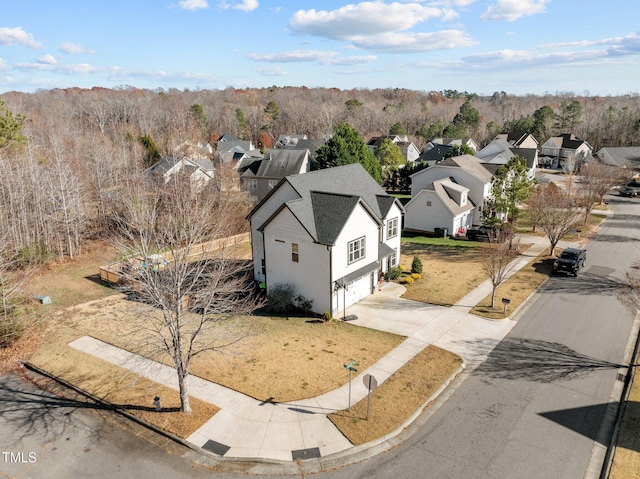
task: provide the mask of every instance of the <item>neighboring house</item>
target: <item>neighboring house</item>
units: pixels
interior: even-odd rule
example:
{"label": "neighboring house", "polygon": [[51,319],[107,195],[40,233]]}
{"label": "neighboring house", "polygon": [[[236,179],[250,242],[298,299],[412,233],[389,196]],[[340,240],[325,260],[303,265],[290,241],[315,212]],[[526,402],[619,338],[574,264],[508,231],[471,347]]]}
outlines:
{"label": "neighboring house", "polygon": [[229,163],[234,161],[234,156],[240,153],[245,153],[250,154],[257,151],[252,142],[248,140],[246,141],[237,139],[234,135],[227,133],[218,139],[214,158],[217,164],[220,163]]}
{"label": "neighboring house", "polygon": [[312,160],[315,159],[317,150],[326,143],[326,140],[313,139],[309,139],[304,135],[282,135],[275,144],[273,148],[280,149],[303,150],[309,150],[310,156]]}
{"label": "neighboring house", "polygon": [[439,137],[431,140],[427,145],[425,149],[431,148],[430,144],[431,145],[458,146],[462,146],[464,144],[471,148],[474,152],[478,151],[478,145],[473,139],[469,138],[447,138]]}
{"label": "neighboring house", "polygon": [[561,134],[561,135],[549,138],[541,147],[541,153],[544,164],[556,168],[564,168],[567,164],[567,160],[571,159],[576,162],[575,166],[589,160],[592,155],[592,148],[587,142],[576,137],[572,134]]}
{"label": "neighboring house", "polygon": [[[469,155],[463,155],[449,158],[437,164],[411,175],[412,184],[411,197],[415,198],[425,189],[438,180],[453,178],[453,182],[468,189],[468,199],[474,207],[472,213],[471,220],[472,224],[480,224],[482,220],[482,210],[486,199],[490,197],[493,177],[491,165],[485,165],[479,158]],[[419,228],[414,225],[415,229],[427,230],[425,228]]]}
{"label": "neighboring house", "polygon": [[418,159],[418,161],[427,163],[431,165],[435,163],[438,163],[446,159],[449,152],[453,147],[453,145],[444,145],[436,144],[429,142],[425,149],[421,154]]}
{"label": "neighboring house", "polygon": [[484,163],[497,165],[501,165],[505,164],[516,155],[524,159],[528,168],[528,176],[534,179],[538,163],[538,151],[536,147],[516,147],[506,139],[506,135],[499,135],[494,140],[485,147],[476,153],[475,156],[481,159]]}
{"label": "neighboring house", "polygon": [[640,170],[640,147],[602,147],[596,154],[596,158],[604,164],[618,167],[631,169],[636,171]]}
{"label": "neighboring house", "polygon": [[159,179],[164,183],[169,182],[172,177],[179,172],[189,175],[192,187],[198,189],[203,188],[214,176],[214,166],[210,157],[212,150],[210,145],[195,144],[187,141],[173,149],[173,154],[165,156],[143,173],[148,177],[155,179]]}
{"label": "neighboring house", "polygon": [[193,160],[172,155],[167,155],[160,160],[155,164],[143,173],[151,178],[160,179],[164,183],[169,182],[172,177],[179,172],[185,173],[189,175],[192,186],[197,189],[203,188],[214,176],[213,164],[210,159],[202,160]]}
{"label": "neighboring house", "polygon": [[473,211],[475,206],[469,198],[469,188],[456,183],[453,178],[443,178],[432,182],[427,185],[413,197],[405,206],[406,211],[404,221],[404,228],[410,230],[427,231],[432,232],[439,228],[446,229],[448,234],[464,233],[473,223]]}
{"label": "neighboring house", "polygon": [[405,160],[405,163],[412,163],[416,161],[420,155],[420,151],[414,143],[409,140],[407,135],[386,135],[380,136],[372,137],[367,144],[368,148],[375,154],[376,148],[380,146],[383,140],[387,139],[399,147]]}
{"label": "neighboring house", "polygon": [[506,141],[514,147],[519,148],[529,148],[538,149],[539,143],[534,136],[528,133],[521,134],[513,133],[498,134],[494,139],[501,139]]}
{"label": "neighboring house", "polygon": [[265,285],[267,294],[278,284],[290,283],[296,287],[297,293],[312,301],[312,310],[322,315],[326,310],[335,316],[341,315],[345,308],[374,292],[382,275],[390,267],[398,264],[400,256],[400,235],[403,207],[397,199],[387,194],[358,163],[285,177],[250,213],[254,275],[256,281]]}
{"label": "neighboring house", "polygon": [[307,135],[303,134],[300,135],[296,134],[284,134],[280,135],[278,139],[274,145],[274,148],[285,148],[288,146],[292,146],[297,144],[301,140],[308,140]]}
{"label": "neighboring house", "polygon": [[311,163],[309,150],[268,149],[262,158],[249,160],[245,160],[239,164],[238,169],[243,187],[256,201],[262,200],[278,183],[283,177],[291,175],[309,172]]}

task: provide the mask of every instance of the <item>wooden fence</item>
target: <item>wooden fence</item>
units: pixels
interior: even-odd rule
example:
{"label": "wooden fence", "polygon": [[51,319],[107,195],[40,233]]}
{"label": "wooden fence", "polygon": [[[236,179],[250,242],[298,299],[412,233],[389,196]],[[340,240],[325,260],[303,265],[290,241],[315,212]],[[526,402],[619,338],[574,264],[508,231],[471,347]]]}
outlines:
{"label": "wooden fence", "polygon": [[[174,255],[171,251],[166,253],[156,254],[148,258],[136,257],[128,258],[120,262],[110,264],[99,267],[100,276],[101,280],[113,284],[118,283],[122,275],[122,267],[126,264],[128,268],[134,269],[151,267],[152,268],[161,269],[169,264],[173,261]],[[187,257],[189,261],[196,261],[206,258],[208,254],[226,247],[242,244],[250,241],[250,234],[248,232],[229,237],[216,239],[209,242],[199,244],[189,249]],[[179,250],[179,254],[183,254],[185,250]]]}

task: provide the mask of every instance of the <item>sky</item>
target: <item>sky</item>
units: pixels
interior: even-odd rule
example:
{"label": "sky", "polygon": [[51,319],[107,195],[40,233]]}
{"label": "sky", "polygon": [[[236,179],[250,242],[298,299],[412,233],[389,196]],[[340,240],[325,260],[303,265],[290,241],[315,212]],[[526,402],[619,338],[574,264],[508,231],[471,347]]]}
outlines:
{"label": "sky", "polygon": [[449,89],[487,95],[497,91],[518,95],[573,92],[582,95],[625,95],[640,91],[640,5],[634,0],[388,0],[353,2],[334,0],[113,0],[0,0],[0,92],[76,87],[168,89],[190,90],[282,86],[333,87],[344,89],[404,88],[422,91]]}

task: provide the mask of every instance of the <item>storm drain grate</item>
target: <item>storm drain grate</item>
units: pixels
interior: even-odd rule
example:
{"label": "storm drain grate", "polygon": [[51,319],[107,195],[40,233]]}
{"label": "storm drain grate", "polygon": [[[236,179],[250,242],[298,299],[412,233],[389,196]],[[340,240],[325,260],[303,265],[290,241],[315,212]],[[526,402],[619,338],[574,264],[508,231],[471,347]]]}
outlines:
{"label": "storm drain grate", "polygon": [[220,456],[223,456],[229,451],[230,447],[212,440],[208,440],[202,447],[204,449]]}
{"label": "storm drain grate", "polygon": [[311,448],[292,451],[292,458],[294,461],[298,460],[302,460],[316,458],[320,458],[321,456],[320,451],[318,447]]}

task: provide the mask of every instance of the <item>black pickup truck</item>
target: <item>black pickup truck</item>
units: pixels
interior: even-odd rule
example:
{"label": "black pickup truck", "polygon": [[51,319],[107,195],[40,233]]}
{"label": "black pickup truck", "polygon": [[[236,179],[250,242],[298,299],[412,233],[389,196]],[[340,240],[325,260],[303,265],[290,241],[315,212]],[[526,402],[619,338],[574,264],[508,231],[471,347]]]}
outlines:
{"label": "black pickup truck", "polygon": [[586,260],[586,249],[570,248],[566,248],[561,254],[554,263],[553,270],[556,272],[562,272],[576,276],[581,268],[584,267]]}

